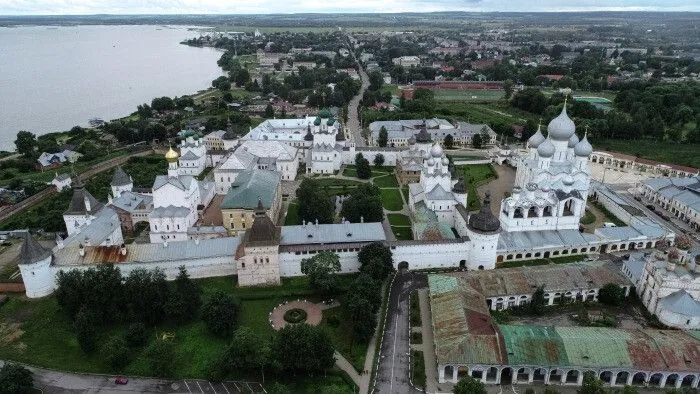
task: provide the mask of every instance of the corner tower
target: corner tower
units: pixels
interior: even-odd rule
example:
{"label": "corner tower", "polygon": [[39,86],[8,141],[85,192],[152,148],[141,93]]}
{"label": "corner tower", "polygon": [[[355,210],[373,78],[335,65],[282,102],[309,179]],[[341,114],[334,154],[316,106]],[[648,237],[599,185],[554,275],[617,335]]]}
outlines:
{"label": "corner tower", "polygon": [[245,233],[236,253],[238,282],[239,286],[280,285],[279,249],[281,233],[281,229],[275,225],[267,215],[260,199],[254,213],[255,217],[252,226]]}
{"label": "corner tower", "polygon": [[18,264],[25,287],[26,296],[29,298],[36,298],[43,297],[52,293],[55,288],[55,276],[51,267],[52,257],[51,251],[41,246],[37,240],[27,231],[24,236],[24,240],[20,252]]}

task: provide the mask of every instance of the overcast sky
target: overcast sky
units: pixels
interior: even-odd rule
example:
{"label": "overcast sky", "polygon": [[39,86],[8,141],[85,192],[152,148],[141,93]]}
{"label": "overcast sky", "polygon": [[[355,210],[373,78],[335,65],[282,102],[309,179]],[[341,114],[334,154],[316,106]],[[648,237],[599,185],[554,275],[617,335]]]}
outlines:
{"label": "overcast sky", "polygon": [[421,12],[457,10],[464,11],[595,11],[601,10],[640,11],[700,11],[700,1],[695,0],[497,0],[355,0],[351,2],[320,0],[132,0],[0,0],[0,15],[45,15],[80,14],[248,14],[325,12]]}

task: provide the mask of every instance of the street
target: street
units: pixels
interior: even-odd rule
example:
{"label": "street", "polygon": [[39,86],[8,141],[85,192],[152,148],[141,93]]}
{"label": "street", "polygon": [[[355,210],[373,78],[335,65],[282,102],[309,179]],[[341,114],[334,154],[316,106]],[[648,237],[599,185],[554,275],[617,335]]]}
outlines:
{"label": "street", "polygon": [[355,147],[362,147],[367,146],[362,135],[362,128],[358,110],[359,104],[365,92],[369,86],[369,79],[362,66],[355,56],[354,52],[350,51],[353,58],[355,58],[362,84],[360,90],[356,96],[352,98],[348,105],[348,118],[346,126],[347,129],[351,134],[355,142]]}
{"label": "street", "polygon": [[410,273],[403,271],[398,271],[389,298],[386,324],[380,354],[375,386],[375,393],[415,393],[422,392],[410,385],[409,368],[409,296],[411,292],[419,288],[427,286],[427,279],[424,274]]}

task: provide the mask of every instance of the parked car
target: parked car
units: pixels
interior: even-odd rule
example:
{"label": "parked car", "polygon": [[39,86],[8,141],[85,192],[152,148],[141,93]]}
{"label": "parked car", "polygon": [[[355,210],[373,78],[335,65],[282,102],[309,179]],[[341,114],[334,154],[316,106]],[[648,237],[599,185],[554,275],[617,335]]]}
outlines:
{"label": "parked car", "polygon": [[117,377],[115,380],[115,384],[121,385],[125,385],[128,383],[128,379],[125,377]]}
{"label": "parked car", "polygon": [[634,196],[634,199],[638,201],[641,201],[641,197],[637,196]]}
{"label": "parked car", "polygon": [[646,207],[647,208],[652,211],[655,211],[655,209],[654,205],[650,204],[647,204]]}

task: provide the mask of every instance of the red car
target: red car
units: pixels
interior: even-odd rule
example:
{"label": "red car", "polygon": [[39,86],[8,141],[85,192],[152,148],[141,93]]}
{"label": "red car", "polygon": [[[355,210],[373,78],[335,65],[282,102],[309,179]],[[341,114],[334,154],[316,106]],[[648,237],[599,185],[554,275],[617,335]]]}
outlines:
{"label": "red car", "polygon": [[124,377],[117,377],[115,380],[115,384],[122,385],[126,385],[128,383],[128,379]]}

